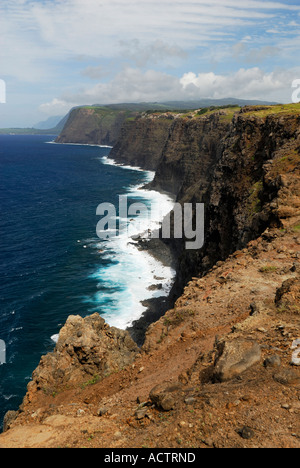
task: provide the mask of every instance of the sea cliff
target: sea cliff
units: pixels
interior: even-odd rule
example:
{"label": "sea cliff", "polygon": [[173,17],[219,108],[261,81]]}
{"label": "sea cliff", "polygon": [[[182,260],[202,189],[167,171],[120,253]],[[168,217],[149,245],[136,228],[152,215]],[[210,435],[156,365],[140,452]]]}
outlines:
{"label": "sea cliff", "polygon": [[116,110],[105,107],[96,107],[88,106],[86,107],[76,108],[71,111],[68,119],[62,131],[55,141],[59,143],[92,144],[99,145],[112,146],[117,142],[122,125],[127,118],[134,118],[137,113],[125,110]]}
{"label": "sea cliff", "polygon": [[[61,332],[58,344],[53,353],[43,358],[35,372],[20,410],[6,415],[4,434],[0,436],[0,447],[186,447],[215,448],[299,447],[299,398],[300,381],[298,351],[299,334],[300,270],[300,105],[288,105],[199,110],[182,113],[170,112],[142,113],[123,121],[112,154],[116,161],[155,170],[155,177],[149,188],[173,193],[179,203],[205,203],[205,241],[202,249],[189,251],[184,248],[185,239],[171,239],[166,241],[177,261],[177,276],[167,312],[147,328],[143,347],[137,347],[127,332],[111,329],[98,317],[83,319],[71,317]],[[86,130],[81,120],[84,143],[95,143],[96,134]],[[106,135],[101,143],[111,141]]]}

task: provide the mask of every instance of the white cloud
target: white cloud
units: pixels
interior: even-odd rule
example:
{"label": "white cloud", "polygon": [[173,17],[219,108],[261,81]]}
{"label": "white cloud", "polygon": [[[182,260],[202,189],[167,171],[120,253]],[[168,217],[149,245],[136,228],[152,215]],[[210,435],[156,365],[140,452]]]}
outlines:
{"label": "white cloud", "polygon": [[159,39],[155,40],[149,44],[143,45],[139,39],[135,39],[130,41],[120,41],[120,45],[122,52],[122,57],[130,60],[139,67],[143,67],[149,63],[155,64],[163,60],[165,65],[167,64],[172,64],[173,61],[177,59],[183,59],[187,57],[187,53],[179,46],[175,44],[171,45]]}
{"label": "white cloud", "polygon": [[286,94],[290,94],[291,82],[287,73],[279,72],[264,73],[261,69],[256,67],[249,69],[241,69],[237,72],[229,75],[217,75],[213,73],[204,73],[200,74],[190,73],[185,74],[180,81],[183,87],[191,98],[197,95],[218,99],[230,96],[243,99],[261,99],[265,100],[272,99],[277,95],[278,90]]}
{"label": "white cloud", "polygon": [[[288,101],[290,83],[300,75],[295,76],[291,71],[300,48],[300,38],[295,19],[300,11],[300,5],[295,5],[293,0],[276,1],[260,0],[1,0],[0,5],[0,24],[1,36],[0,59],[0,77],[15,85],[15,102],[26,108],[28,101],[41,104],[39,110],[49,115],[59,115],[74,105],[144,100],[149,101],[157,100],[236,96],[246,98],[254,97]],[[278,59],[282,60],[285,71],[274,70],[274,63],[279,63]],[[248,63],[260,67],[238,70],[242,62],[245,67]],[[28,95],[29,88],[34,97]]]}
{"label": "white cloud", "polygon": [[71,108],[76,106],[76,103],[73,103],[67,102],[62,99],[60,99],[54,98],[51,102],[45,103],[41,105],[40,104],[39,110],[43,113],[49,116],[63,115],[68,113]]}
{"label": "white cloud", "polygon": [[137,65],[168,56],[183,57],[189,50],[228,38],[228,34],[234,35],[243,28],[252,27],[268,22],[283,10],[287,12],[300,11],[300,6],[276,2],[248,0],[147,0],[51,0],[38,1],[34,0],[4,0],[0,5],[0,16],[2,41],[0,53],[3,74],[16,76],[21,79],[36,80],[44,79],[55,67],[50,68],[50,61],[57,62],[81,55],[92,57],[122,57],[125,48]]}
{"label": "white cloud", "polygon": [[109,82],[100,82],[91,87],[87,87],[84,91],[76,94],[72,93],[64,94],[62,99],[68,102],[83,104],[93,104],[98,103],[103,104],[123,102],[130,102],[156,100],[164,100],[174,97],[174,92],[180,92],[181,88],[180,83],[178,78],[169,74],[152,70],[142,71],[141,69],[126,67],[120,72]]}
{"label": "white cloud", "polygon": [[84,76],[86,76],[93,80],[98,79],[100,79],[109,75],[109,70],[105,67],[102,65],[98,65],[96,66],[91,66],[84,69],[81,73]]}
{"label": "white cloud", "polygon": [[212,73],[202,73],[196,74],[192,72],[186,73],[180,78],[168,74],[150,70],[144,72],[140,69],[126,68],[109,82],[101,82],[94,86],[76,94],[70,93],[41,106],[41,110],[45,111],[49,115],[56,115],[64,110],[65,114],[71,107],[77,105],[108,104],[112,103],[145,101],[146,102],[176,100],[191,100],[205,98],[218,99],[232,97],[243,99],[254,99],[287,102],[291,102],[293,80],[300,76],[300,68],[292,70],[279,70],[275,72],[267,73],[257,67],[247,69],[241,69],[234,73],[225,75]]}
{"label": "white cloud", "polygon": [[281,50],[279,47],[269,46],[264,46],[259,48],[255,47],[248,47],[244,42],[240,42],[236,44],[232,47],[234,57],[238,60],[244,60],[249,63],[255,63],[262,62],[268,58],[273,57],[280,54]]}

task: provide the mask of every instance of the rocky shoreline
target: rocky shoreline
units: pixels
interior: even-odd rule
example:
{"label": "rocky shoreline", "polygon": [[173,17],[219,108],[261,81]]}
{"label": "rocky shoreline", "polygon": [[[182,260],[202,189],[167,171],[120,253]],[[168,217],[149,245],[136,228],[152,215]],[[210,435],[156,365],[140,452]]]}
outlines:
{"label": "rocky shoreline", "polygon": [[[19,411],[6,417],[6,434],[0,435],[0,447],[42,447],[165,448],[299,448],[300,433],[299,416],[300,370],[298,360],[299,350],[300,246],[300,149],[299,106],[277,106],[262,108],[246,108],[231,115],[218,112],[205,116],[184,117],[175,121],[165,145],[153,185],[155,189],[174,189],[180,202],[204,202],[206,206],[206,231],[204,249],[186,252],[181,242],[140,242],[139,246],[157,258],[175,266],[177,274],[169,305],[160,300],[146,301],[147,311],[131,330],[121,331],[108,326],[96,315],[86,318],[70,317],[62,331],[55,351],[42,358]],[[131,337],[143,344],[138,347]]]}
{"label": "rocky shoreline", "polygon": [[[145,299],[142,303],[147,309],[138,320],[134,321],[131,326],[127,330],[138,346],[143,346],[146,332],[150,325],[160,319],[173,305],[176,299],[172,290],[168,296],[163,296],[156,298]],[[176,273],[178,261],[171,248],[161,239],[140,239],[137,248],[145,251],[165,266],[172,268]],[[156,285],[153,285],[153,289],[160,287]],[[162,282],[161,287],[163,283],[164,278],[159,278]]]}

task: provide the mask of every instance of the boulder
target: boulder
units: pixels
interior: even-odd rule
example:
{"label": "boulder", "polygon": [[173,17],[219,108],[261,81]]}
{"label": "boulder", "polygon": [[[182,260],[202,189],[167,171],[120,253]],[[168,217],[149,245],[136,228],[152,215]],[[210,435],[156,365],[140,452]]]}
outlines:
{"label": "boulder", "polygon": [[5,414],[3,422],[3,432],[7,432],[10,428],[11,424],[14,422],[17,417],[19,413],[16,411],[9,411]]}
{"label": "boulder", "polygon": [[275,303],[278,308],[285,310],[292,313],[299,314],[300,312],[299,304],[300,302],[300,278],[292,278],[285,281],[280,288],[277,289],[275,297]]}
{"label": "boulder", "polygon": [[280,356],[276,355],[272,355],[274,356],[267,357],[264,362],[264,365],[266,368],[271,367],[280,367],[281,365],[281,360]]}
{"label": "boulder", "polygon": [[286,386],[294,386],[300,388],[300,377],[299,373],[298,373],[292,369],[282,369],[281,371],[273,375],[274,380],[279,383]]}
{"label": "boulder", "polygon": [[62,386],[83,383],[94,383],[132,363],[140,350],[127,332],[113,327],[109,327],[98,313],[84,318],[77,316],[70,316],[60,332],[57,344],[53,352],[43,356],[37,369],[33,372],[32,381],[28,386],[27,398],[31,398],[33,392],[42,389],[48,393],[53,391]]}
{"label": "boulder", "polygon": [[181,399],[179,394],[182,388],[181,384],[172,385],[168,382],[163,382],[152,389],[149,395],[150,400],[160,409],[166,411],[170,411],[175,408],[176,404]]}
{"label": "boulder", "polygon": [[239,376],[248,369],[261,360],[261,347],[255,342],[243,340],[237,340],[233,341],[225,341],[217,343],[217,355],[215,362],[213,376],[213,380],[217,382],[222,382],[230,380]]}
{"label": "boulder", "polygon": [[254,431],[249,427],[247,426],[245,426],[239,431],[238,432],[243,439],[248,440],[252,439],[255,435]]}

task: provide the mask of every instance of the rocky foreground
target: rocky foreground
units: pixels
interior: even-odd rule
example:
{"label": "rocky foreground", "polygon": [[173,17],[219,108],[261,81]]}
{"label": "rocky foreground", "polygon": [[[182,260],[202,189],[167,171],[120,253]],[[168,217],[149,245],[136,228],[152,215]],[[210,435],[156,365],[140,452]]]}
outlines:
{"label": "rocky foreground", "polygon": [[[44,356],[34,373],[22,405],[18,412],[9,412],[5,418],[5,431],[0,437],[0,447],[20,447],[184,448],[300,448],[300,442],[300,214],[300,139],[299,112],[295,115],[270,116],[267,125],[261,109],[258,115],[249,117],[239,116],[235,125],[230,127],[225,150],[221,148],[216,171],[204,196],[208,203],[210,224],[206,251],[200,257],[181,260],[180,277],[184,275],[184,266],[206,264],[206,270],[194,275],[176,301],[173,308],[148,328],[143,346],[139,348],[131,338],[128,332],[109,327],[97,314],[85,319],[71,316],[61,331],[54,352]],[[247,225],[248,230],[243,232],[244,245],[229,252],[229,236],[222,240],[221,233],[232,232],[231,247],[243,243],[238,237],[239,227]],[[226,212],[222,215],[232,226],[215,225],[222,208],[230,206],[228,198],[231,191],[232,213]],[[158,177],[175,162],[168,157],[165,146],[165,165],[160,167]],[[216,132],[216,121],[209,116],[202,125],[210,125]],[[222,260],[215,261],[217,244],[222,248]],[[190,129],[194,122],[174,123]],[[226,129],[230,124],[226,116],[221,116]],[[183,174],[188,177],[188,170],[182,159]],[[193,178],[193,193],[193,197],[198,189]]]}
{"label": "rocky foreground", "polygon": [[183,295],[169,312],[149,329],[144,346],[140,351],[125,332],[120,333],[108,327],[97,314],[86,319],[71,316],[62,331],[55,352],[43,358],[39,367],[35,372],[23,405],[18,414],[10,413],[6,416],[6,431],[0,438],[0,447],[102,447],[106,448],[175,447],[219,447],[264,447],[295,448],[300,446],[300,396],[299,341],[300,290],[299,231],[292,227],[285,230],[268,230],[257,240],[252,242],[242,251],[237,252],[225,262],[217,266],[204,278],[196,278],[187,286]]}

